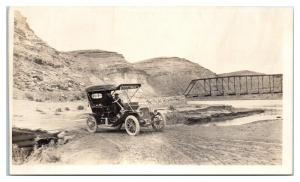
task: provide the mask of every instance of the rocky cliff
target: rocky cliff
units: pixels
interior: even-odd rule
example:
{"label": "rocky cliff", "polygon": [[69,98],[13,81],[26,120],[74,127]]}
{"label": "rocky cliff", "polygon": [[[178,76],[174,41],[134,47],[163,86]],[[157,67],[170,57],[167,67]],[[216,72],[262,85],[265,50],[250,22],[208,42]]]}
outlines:
{"label": "rocky cliff", "polygon": [[78,90],[82,89],[85,85],[82,79],[75,79],[76,74],[71,70],[70,65],[72,65],[73,61],[72,57],[68,55],[58,51],[50,46],[37,36],[35,34],[30,28],[26,21],[26,18],[22,16],[19,12],[15,12],[14,25],[13,55],[13,87],[16,88],[16,92],[21,91],[25,91],[34,93],[43,92],[66,91]]}

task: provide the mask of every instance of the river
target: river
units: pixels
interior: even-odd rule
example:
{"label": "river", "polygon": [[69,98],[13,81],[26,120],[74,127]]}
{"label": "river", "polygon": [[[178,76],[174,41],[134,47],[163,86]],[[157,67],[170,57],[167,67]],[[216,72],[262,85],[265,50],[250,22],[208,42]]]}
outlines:
{"label": "river", "polygon": [[258,121],[271,120],[278,119],[282,118],[282,100],[224,100],[222,101],[188,101],[188,104],[195,104],[216,105],[230,105],[237,108],[242,108],[259,109],[263,109],[266,111],[263,113],[245,117],[238,118],[230,120],[226,120],[219,122],[213,122],[205,125],[207,126],[214,125],[221,126],[240,125]]}

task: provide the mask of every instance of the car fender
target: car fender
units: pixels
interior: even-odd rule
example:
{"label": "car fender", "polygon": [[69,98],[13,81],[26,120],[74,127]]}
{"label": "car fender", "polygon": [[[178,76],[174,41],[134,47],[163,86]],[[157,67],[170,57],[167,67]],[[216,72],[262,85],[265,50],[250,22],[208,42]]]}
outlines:
{"label": "car fender", "polygon": [[124,119],[124,122],[127,116],[131,115],[135,116],[139,121],[140,119],[140,117],[138,113],[137,112],[129,111],[125,111],[125,112],[122,117],[123,121]]}
{"label": "car fender", "polygon": [[89,116],[91,116],[95,118],[97,122],[97,124],[101,124],[100,123],[99,119],[95,113],[89,113],[87,114],[89,118]]}

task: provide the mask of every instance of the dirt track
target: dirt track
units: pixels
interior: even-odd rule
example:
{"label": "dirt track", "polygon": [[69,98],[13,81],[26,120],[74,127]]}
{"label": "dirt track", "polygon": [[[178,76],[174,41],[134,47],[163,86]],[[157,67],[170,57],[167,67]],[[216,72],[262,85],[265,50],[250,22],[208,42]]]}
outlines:
{"label": "dirt track", "polygon": [[[190,126],[182,125],[168,126],[164,132],[154,132],[150,129],[146,129],[138,137],[131,137],[127,135],[125,131],[108,131],[103,130],[93,134],[88,134],[83,132],[81,137],[59,148],[57,152],[61,155],[61,163],[74,164],[134,164],[221,164],[238,164],[242,165],[253,164],[281,164],[281,120],[273,120],[248,124],[240,126],[228,126],[224,127],[214,126],[202,126],[196,125]],[[268,133],[265,128],[270,128]]]}

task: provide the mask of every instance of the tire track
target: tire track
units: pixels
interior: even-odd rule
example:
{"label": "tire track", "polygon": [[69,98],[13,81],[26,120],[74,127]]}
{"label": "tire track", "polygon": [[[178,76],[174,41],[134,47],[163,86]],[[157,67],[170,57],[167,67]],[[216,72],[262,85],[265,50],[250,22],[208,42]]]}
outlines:
{"label": "tire track", "polygon": [[[213,140],[210,138],[206,138],[192,135],[188,135],[190,136],[180,137],[184,140],[179,143],[188,143],[191,141],[193,141],[192,147],[189,147],[195,151],[203,150],[201,151],[207,151],[206,155],[214,156],[220,163],[232,163],[233,160],[235,163],[246,161],[251,157],[255,158],[256,163],[261,162],[268,163],[268,161],[272,161],[274,156],[278,157],[278,155],[270,155],[270,149],[275,154],[281,153],[281,144],[279,143],[265,142],[245,140],[241,140],[237,139],[233,140],[217,139]],[[266,156],[272,159],[265,160]],[[232,160],[227,160],[228,156]],[[270,147],[271,144],[271,149]]]}
{"label": "tire track", "polygon": [[[214,156],[232,156],[229,158],[234,160],[235,159],[236,159],[241,162],[246,161],[251,157],[255,159],[260,162],[261,161],[265,161],[263,162],[268,163],[268,161],[266,161],[266,157],[267,158],[273,157],[268,150],[268,146],[265,146],[258,148],[251,145],[245,145],[239,141],[239,143],[235,143],[227,141],[227,143],[223,143],[217,140],[218,141],[209,141],[199,140],[194,142],[194,145],[203,150],[210,150],[211,152],[209,153],[214,154],[216,155]],[[224,159],[220,161],[227,163],[228,159],[223,157]],[[276,154],[278,154],[278,151],[281,153],[281,148],[278,148],[280,149],[275,151]],[[232,163],[231,162],[229,159],[229,163]],[[274,151],[274,149],[271,150]],[[274,156],[279,157],[278,156]]]}

